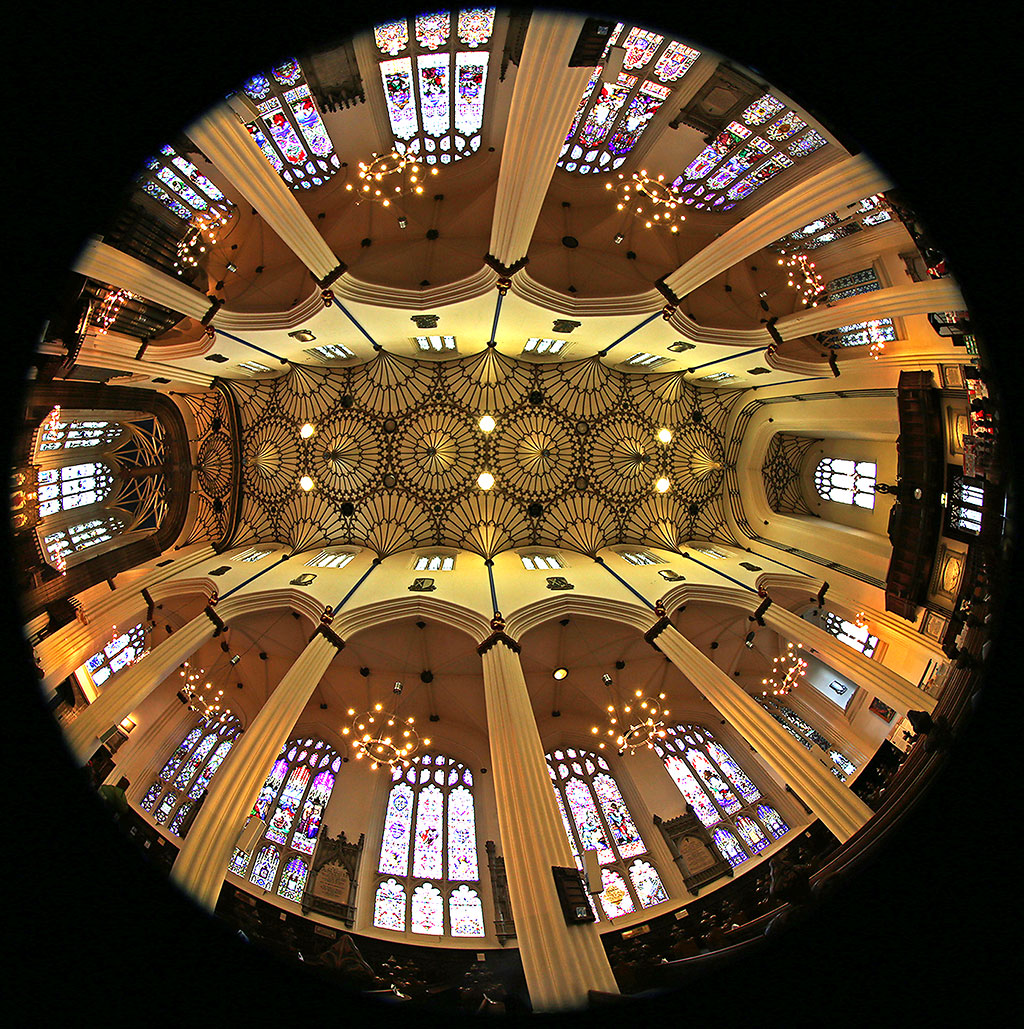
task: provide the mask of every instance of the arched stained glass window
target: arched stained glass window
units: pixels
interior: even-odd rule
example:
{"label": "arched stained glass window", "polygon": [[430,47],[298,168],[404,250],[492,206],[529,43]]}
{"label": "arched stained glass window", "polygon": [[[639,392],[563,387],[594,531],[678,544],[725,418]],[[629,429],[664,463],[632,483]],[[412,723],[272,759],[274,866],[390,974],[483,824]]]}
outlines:
{"label": "arched stained glass window", "polygon": [[[429,935],[485,936],[483,919],[472,914],[470,900],[480,903],[477,892],[457,883],[479,882],[472,772],[464,765],[443,754],[425,754],[392,771],[392,785],[386,807],[379,861],[373,926],[403,931],[407,923],[412,932]],[[396,912],[400,894],[402,907],[401,919]]]}
{"label": "arched stained glass window", "polygon": [[37,492],[40,518],[73,508],[102,503],[110,494],[115,480],[113,469],[104,462],[86,462],[52,469],[40,469],[37,473]]}
{"label": "arched stained glass window", "polygon": [[[287,900],[300,903],[309,867],[309,858],[314,852],[319,831],[341,764],[341,758],[330,745],[319,739],[293,739],[283,747],[260,791],[246,824],[255,816],[266,824],[262,841],[253,845],[255,855],[235,849],[227,870],[243,878],[248,873],[250,881]],[[276,854],[269,879],[265,884],[266,874],[260,871],[260,864],[272,850]]]}
{"label": "arched stained glass window", "polygon": [[815,488],[822,499],[873,510],[875,497],[876,467],[875,462],[861,462],[844,459],[826,457],[819,462],[814,474]]}
{"label": "arched stained glass window", "polygon": [[[706,725],[681,724],[670,728],[665,736],[657,739],[653,745],[673,780],[702,823],[711,830],[713,839],[721,852],[735,867],[789,830],[773,808],[763,803],[755,807],[755,802],[763,800],[760,790]],[[759,819],[762,808],[772,813],[774,828]]]}
{"label": "arched stained glass window", "polygon": [[[683,43],[640,28],[619,23],[611,35],[597,67],[583,91],[557,164],[565,170],[581,174],[608,172],[620,168],[651,120],[699,55],[699,51]],[[612,46],[620,46],[624,52],[622,69],[613,79],[604,73]]]}
{"label": "arched stained glass window", "polygon": [[844,754],[833,746],[825,736],[816,730],[802,718],[791,708],[773,697],[757,696],[755,698],[781,726],[810,752],[815,746],[830,757],[832,764],[830,771],[842,782],[856,770],[856,765]]}
{"label": "arched stained glass window", "polygon": [[59,569],[86,560],[88,556],[85,552],[120,535],[130,523],[130,516],[125,512],[113,510],[91,518],[86,518],[62,528],[38,527],[39,536],[44,558],[52,567]]}
{"label": "arched stained glass window", "polygon": [[195,165],[169,145],[164,145],[159,152],[147,161],[138,181],[143,191],[185,222],[209,225],[226,223],[232,215],[235,206]]}
{"label": "arched stained glass window", "polygon": [[787,832],[789,828],[775,809],[766,804],[759,804],[756,809],[757,816],[761,823],[768,831],[772,838],[776,839],[780,838]]}
{"label": "arched stained glass window", "polygon": [[[667,900],[667,894],[655,868],[646,860],[647,848],[626,805],[608,764],[602,755],[574,748],[554,750],[546,756],[557,804],[577,867],[583,872],[583,850],[596,850],[602,868],[604,891],[600,896],[603,912],[610,918]],[[636,858],[629,870],[626,865],[629,858]],[[643,865],[639,880],[633,873]],[[590,900],[596,916],[601,916]]]}
{"label": "arched stained glass window", "polygon": [[141,659],[148,651],[148,625],[141,622],[122,633],[115,633],[113,638],[99,651],[86,660],[83,667],[95,687],[103,686],[111,676]]}
{"label": "arched stained glass window", "polygon": [[117,441],[126,431],[121,423],[99,420],[76,419],[63,421],[47,421],[40,430],[36,446],[37,454],[63,450],[78,449],[105,446]]}
{"label": "arched stained glass window", "polygon": [[671,184],[685,204],[699,210],[727,211],[775,176],[793,166],[795,161],[826,145],[827,140],[813,129],[793,110],[771,94],[767,93],[747,107],[737,119],[725,126]]}
{"label": "arched stained glass window", "polygon": [[278,848],[271,845],[266,845],[257,853],[249,879],[253,884],[269,892],[277,875],[278,867],[280,860],[280,852]]}
{"label": "arched stained glass window", "polygon": [[171,834],[179,835],[184,820],[210,782],[242,730],[236,718],[229,716],[222,721],[202,721],[191,729],[167,760],[139,803],[141,809],[152,813],[154,820],[161,824],[167,823]]}
{"label": "arched stained glass window", "polygon": [[867,624],[859,625],[844,618],[833,612],[826,612],[824,619],[824,629],[831,634],[852,648],[861,652],[867,657],[872,657],[878,645],[878,637],[870,633]]}
{"label": "arched stained glass window", "polygon": [[257,74],[243,84],[240,92],[247,100],[254,117],[246,122],[246,128],[269,162],[293,190],[306,190],[322,185],[334,175],[341,165],[299,62],[293,58],[265,73]]}
{"label": "arched stained glass window", "polygon": [[490,52],[487,48],[493,33],[495,8],[467,8],[459,11],[454,33],[451,11],[437,11],[375,26],[374,38],[381,56],[380,73],[396,151],[435,166],[458,161],[480,149]]}

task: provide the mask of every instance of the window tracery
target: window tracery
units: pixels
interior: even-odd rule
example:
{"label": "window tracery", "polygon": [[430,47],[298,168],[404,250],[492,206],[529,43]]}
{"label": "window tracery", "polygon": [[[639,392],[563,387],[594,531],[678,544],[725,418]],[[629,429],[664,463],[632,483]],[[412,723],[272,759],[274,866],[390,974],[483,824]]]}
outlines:
{"label": "window tracery", "polygon": [[[583,850],[596,850],[602,869],[603,892],[599,895],[605,916],[613,918],[668,900],[668,894],[656,870],[647,855],[647,848],[630,814],[605,757],[588,751],[567,748],[554,751],[546,755],[557,804],[577,867],[583,872]],[[596,916],[601,917],[591,896],[590,902]]]}
{"label": "window tracery", "polygon": [[687,723],[670,728],[666,736],[655,741],[654,746],[674,782],[699,819],[710,831],[716,846],[734,868],[789,831],[789,827],[771,805],[766,803],[759,789],[706,726]]}
{"label": "window tracery", "polygon": [[845,459],[825,457],[819,462],[815,470],[814,479],[815,488],[822,499],[873,510],[875,497],[876,467],[875,462],[862,462]]}
{"label": "window tracery", "polygon": [[485,935],[482,906],[478,891],[467,884],[479,882],[472,772],[467,767],[444,754],[426,754],[394,769],[385,814],[373,906],[373,927],[438,936],[481,937]]}

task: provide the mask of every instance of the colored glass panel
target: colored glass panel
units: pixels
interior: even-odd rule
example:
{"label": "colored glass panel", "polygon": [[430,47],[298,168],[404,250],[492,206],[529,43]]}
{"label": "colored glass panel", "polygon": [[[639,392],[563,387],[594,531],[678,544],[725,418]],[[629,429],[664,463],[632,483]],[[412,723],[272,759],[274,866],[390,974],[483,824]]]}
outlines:
{"label": "colored glass panel", "polygon": [[280,109],[274,113],[264,117],[263,122],[279,151],[287,161],[294,165],[302,165],[308,160],[309,156],[307,151],[298,137],[291,123]]}
{"label": "colored glass panel", "polygon": [[622,45],[625,50],[623,65],[624,69],[635,69],[642,68],[648,64],[662,43],[664,37],[656,33],[645,30],[638,27],[633,27]]}
{"label": "colored glass panel", "polygon": [[280,897],[297,902],[301,902],[302,896],[308,873],[308,866],[304,860],[294,856],[286,864],[282,872],[277,892]]}
{"label": "colored glass panel", "polygon": [[250,877],[250,882],[265,890],[270,890],[276,876],[281,854],[276,847],[268,845],[260,850],[255,859]]}
{"label": "colored glass panel", "polygon": [[268,825],[266,838],[284,844],[292,827],[297,807],[310,779],[310,769],[304,765],[293,769],[280,796],[277,808]]}
{"label": "colored glass panel", "polygon": [[674,40],[669,42],[654,68],[654,74],[663,82],[672,82],[683,76],[699,56],[701,52]]}
{"label": "colored glass panel", "polygon": [[284,171],[284,164],[263,133],[255,124],[250,124],[246,126],[248,131],[260,148],[264,155],[279,174]]}
{"label": "colored glass panel", "polygon": [[478,55],[460,52],[455,55],[456,68],[455,127],[457,131],[468,136],[482,128],[487,65]]}
{"label": "colored glass panel", "polygon": [[629,866],[629,875],[642,907],[646,908],[668,900],[668,895],[658,874],[649,862],[638,859]]}
{"label": "colored glass panel", "polygon": [[329,156],[333,151],[333,146],[309,90],[308,86],[304,84],[285,94],[285,98],[312,152],[320,156]]}
{"label": "colored glass panel", "polygon": [[168,792],[161,800],[153,814],[154,819],[157,824],[163,824],[166,820],[178,798],[176,794]]}
{"label": "colored glass panel", "polygon": [[592,93],[601,75],[603,68],[600,66],[595,70],[583,92],[573,119],[570,130],[566,137],[566,143],[574,136],[576,131],[581,117],[586,107]]}
{"label": "colored glass panel", "polygon": [[440,11],[426,14],[417,15],[415,19],[415,33],[418,44],[423,48],[429,50],[435,50],[444,45],[448,42],[450,27],[450,15],[448,11]]}
{"label": "colored glass panel", "polygon": [[397,56],[408,44],[409,38],[407,22],[405,18],[374,26],[374,36],[377,47],[381,52],[390,56]]}
{"label": "colored glass panel", "polygon": [[286,86],[294,85],[302,76],[302,72],[297,59],[289,59],[279,66],[273,68],[271,73],[276,81],[280,84]]}
{"label": "colored glass panel", "polygon": [[254,812],[260,820],[266,820],[272,802],[283,782],[289,766],[287,761],[283,759],[278,759],[267,778],[255,803]]}
{"label": "colored glass panel", "polygon": [[671,91],[668,87],[660,86],[652,82],[645,81],[636,95],[630,102],[614,133],[610,137],[607,148],[611,154],[626,154],[633,148],[649,122]]}
{"label": "colored glass panel", "polygon": [[442,874],[442,835],[444,796],[440,789],[431,784],[420,791],[417,798],[415,838],[413,858],[413,875],[420,878],[440,878]]}
{"label": "colored glass panel", "polygon": [[171,833],[175,835],[180,835],[180,830],[183,823],[193,805],[191,801],[185,801],[178,809],[171,821],[168,828]]}
{"label": "colored glass panel", "polygon": [[436,137],[443,136],[450,128],[449,83],[449,57],[446,53],[434,56],[424,56],[419,58],[417,62],[420,108],[424,133]]}
{"label": "colored glass panel", "polygon": [[746,816],[742,815],[735,819],[736,828],[752,852],[756,853],[768,846],[769,841],[753,820]]}
{"label": "colored glass panel", "polygon": [[211,733],[204,738],[185,764],[174,781],[174,786],[178,788],[184,788],[213,748],[217,741],[216,734]]}
{"label": "colored glass panel", "polygon": [[729,188],[725,195],[731,200],[737,201],[749,195],[759,187],[780,172],[792,166],[793,160],[780,153],[776,153],[767,161],[750,174]]}
{"label": "colored glass panel", "polygon": [[308,855],[313,854],[324,810],[330,797],[334,784],[334,775],[328,771],[322,771],[315,777],[304,802],[301,815],[291,841],[292,848]]}
{"label": "colored glass panel", "polygon": [[249,854],[235,847],[229,866],[229,871],[234,874],[244,877],[249,861]]}
{"label": "colored glass panel", "polygon": [[480,899],[475,891],[463,884],[449,896],[449,921],[452,937],[481,937],[485,935],[482,906]]}
{"label": "colored glass panel", "polygon": [[686,759],[693,768],[705,787],[712,795],[720,807],[727,813],[732,813],[738,810],[741,806],[740,802],[717,770],[702,751],[695,749],[691,749],[686,752]]}
{"label": "colored glass panel", "polygon": [[784,104],[770,93],[766,93],[744,110],[741,116],[743,121],[748,125],[754,126],[762,124],[784,109]]}
{"label": "colored glass panel", "polygon": [[169,781],[185,757],[202,736],[203,726],[196,726],[185,738],[165,765],[159,774],[159,778],[165,781]]}
{"label": "colored glass panel", "polygon": [[410,58],[401,58],[393,60],[381,62],[380,67],[386,103],[393,133],[397,140],[409,140],[418,132],[418,121],[413,93],[412,72],[412,63]]}
{"label": "colored glass panel", "polygon": [[706,745],[708,752],[724,772],[732,784],[748,803],[760,798],[760,794],[757,788],[743,772],[724,748],[714,741],[708,741]]}
{"label": "colored glass panel", "polygon": [[231,748],[233,741],[227,740],[219,745],[190,789],[188,795],[192,799],[198,799],[210,781]]}
{"label": "colored glass panel", "polygon": [[677,785],[687,802],[693,809],[705,826],[710,826],[721,820],[720,815],[705,792],[698,783],[692,772],[682,759],[673,753],[664,759],[666,768]]}
{"label": "colored glass panel", "polygon": [[404,888],[392,878],[380,883],[375,894],[373,923],[375,927],[404,932],[405,926],[406,893]]}
{"label": "colored glass panel", "polygon": [[684,179],[696,180],[704,177],[710,173],[732,147],[750,136],[750,130],[736,122],[732,122],[705,148],[683,172],[682,176],[673,183],[674,187]]}
{"label": "colored glass panel", "polygon": [[788,145],[787,150],[793,156],[799,158],[813,152],[828,142],[814,130],[810,130],[792,143]]}
{"label": "colored glass panel", "polygon": [[789,827],[774,808],[765,804],[757,805],[756,812],[758,817],[771,835],[777,839],[782,837],[785,833],[789,831]]}
{"label": "colored glass panel", "polygon": [[733,833],[720,827],[713,832],[713,841],[720,852],[729,862],[734,868],[747,859],[748,855],[743,850]]}
{"label": "colored glass panel", "polygon": [[623,858],[633,857],[646,852],[646,848],[628,811],[616,783],[608,774],[597,774],[592,781],[594,790],[599,799],[603,813],[611,831],[614,844]]}
{"label": "colored glass panel", "polygon": [[767,138],[773,142],[782,142],[808,126],[795,111],[791,110],[769,126],[764,133]]}
{"label": "colored glass panel", "polygon": [[721,166],[707,181],[707,188],[711,190],[724,188],[742,173],[748,170],[759,160],[773,152],[771,144],[759,137],[755,136],[744,146],[726,160]]}
{"label": "colored glass panel", "polygon": [[458,786],[448,794],[447,831],[447,851],[448,863],[447,880],[452,881],[475,881],[479,878],[477,861],[473,796],[470,791],[463,786]]}
{"label": "colored glass panel", "polygon": [[574,856],[578,860],[578,848],[562,801],[560,792],[555,788],[555,797],[567,838]]}
{"label": "colored glass panel", "polygon": [[458,39],[462,44],[473,48],[484,45],[490,40],[493,30],[493,26],[496,8],[492,7],[478,7],[459,10],[457,29]]}
{"label": "colored glass panel", "polygon": [[600,896],[602,905],[607,915],[610,919],[630,913],[635,910],[632,898],[621,875],[614,870],[605,868],[602,872],[602,881],[604,889]]}
{"label": "colored glass panel", "polygon": [[413,891],[411,907],[411,928],[414,933],[436,935],[441,936],[444,930],[443,921],[443,902],[440,891],[428,882],[419,886]]}
{"label": "colored glass panel", "polygon": [[606,136],[636,81],[635,77],[620,73],[615,83],[602,81],[600,89],[585,123],[579,135],[579,145],[585,148],[597,146]]}
{"label": "colored glass panel", "polygon": [[597,849],[599,863],[604,864],[616,858],[609,846],[601,825],[590,789],[579,779],[571,778],[564,785],[565,798],[575,823],[583,850]]}
{"label": "colored glass panel", "polygon": [[378,871],[385,874],[390,873],[401,875],[407,874],[412,808],[413,790],[406,783],[401,783],[392,788],[386,813],[380,861]]}
{"label": "colored glass panel", "polygon": [[164,785],[162,781],[158,780],[152,784],[140,802],[139,806],[143,810],[150,811],[157,798],[163,790]]}

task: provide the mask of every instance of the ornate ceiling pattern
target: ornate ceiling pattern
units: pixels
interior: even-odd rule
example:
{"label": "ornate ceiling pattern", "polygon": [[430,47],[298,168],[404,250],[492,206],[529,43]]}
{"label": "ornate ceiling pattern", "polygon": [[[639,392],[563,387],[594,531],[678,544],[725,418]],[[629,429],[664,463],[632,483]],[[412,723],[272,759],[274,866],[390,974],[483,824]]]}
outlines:
{"label": "ornate ceiling pattern", "polygon": [[206,392],[179,394],[181,401],[191,415],[195,425],[194,449],[196,473],[195,486],[195,519],[183,545],[199,541],[221,545],[232,531],[232,518],[236,501],[235,481],[238,474],[237,440],[232,431],[235,422],[230,400],[217,389]]}
{"label": "ornate ceiling pattern", "polygon": [[[690,386],[680,373],[628,373],[608,368],[597,358],[554,364],[531,363],[504,356],[490,348],[471,356],[442,361],[408,359],[382,350],[365,365],[348,369],[295,368],[279,378],[229,383],[242,421],[242,498],[239,525],[231,544],[281,542],[296,550],[333,544],[365,546],[381,556],[425,546],[463,548],[489,558],[506,550],[528,545],[561,547],[592,555],[618,542],[673,548],[690,539],[732,539],[725,524],[722,494],[725,418],[739,391],[713,391]],[[483,470],[495,476],[494,488],[484,491],[476,481]],[[494,430],[486,433],[477,424],[485,412],[497,420]],[[672,431],[671,443],[658,442],[657,431],[665,426]],[[671,480],[668,492],[656,493],[655,481],[663,477]],[[309,439],[300,439],[299,429],[307,422],[316,430]],[[309,493],[298,484],[303,475],[314,479]]]}

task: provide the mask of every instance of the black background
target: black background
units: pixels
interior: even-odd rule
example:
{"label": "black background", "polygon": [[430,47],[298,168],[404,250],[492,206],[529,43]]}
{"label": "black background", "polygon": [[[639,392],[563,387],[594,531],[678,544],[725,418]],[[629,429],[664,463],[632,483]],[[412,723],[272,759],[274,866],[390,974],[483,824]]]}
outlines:
{"label": "black background", "polygon": [[[610,10],[669,30],[751,67],[817,117],[852,150],[864,149],[903,188],[948,258],[984,340],[1002,392],[1004,432],[1019,433],[1019,327],[1009,316],[1010,299],[1019,288],[1015,258],[1019,228],[1018,115],[1010,113],[1019,93],[1010,25],[995,6],[870,3],[656,5],[636,2]],[[946,770],[878,858],[847,883],[813,924],[650,1007],[649,1016],[737,1024],[918,1023],[932,1017],[945,1025],[966,1007],[982,1019],[1007,997],[1008,954],[1019,948],[1014,879],[1019,847],[1011,842],[1021,803],[1012,754],[1020,677],[1014,666],[1015,603],[996,649],[976,717],[960,735]],[[30,4],[7,18],[6,108],[7,373],[2,427],[17,413],[21,358],[38,339],[66,270],[89,233],[102,232],[134,170],[170,136],[253,72],[307,47],[329,44],[366,25],[368,5],[346,18],[344,5],[75,5],[55,11]],[[5,826],[9,1006],[41,1022],[71,1012],[84,1024],[152,1023],[342,1019],[354,1013],[344,997],[244,948],[152,876],[130,853],[70,762],[54,723],[36,698],[14,598],[4,594],[3,623],[10,632]],[[373,22],[401,7],[390,3],[372,8]],[[582,1013],[558,1021],[592,1023],[605,1015]],[[629,1025],[638,1017],[629,1007],[613,1016]],[[412,1019],[404,1008],[376,1015]],[[1,570],[11,581],[5,545]]]}

